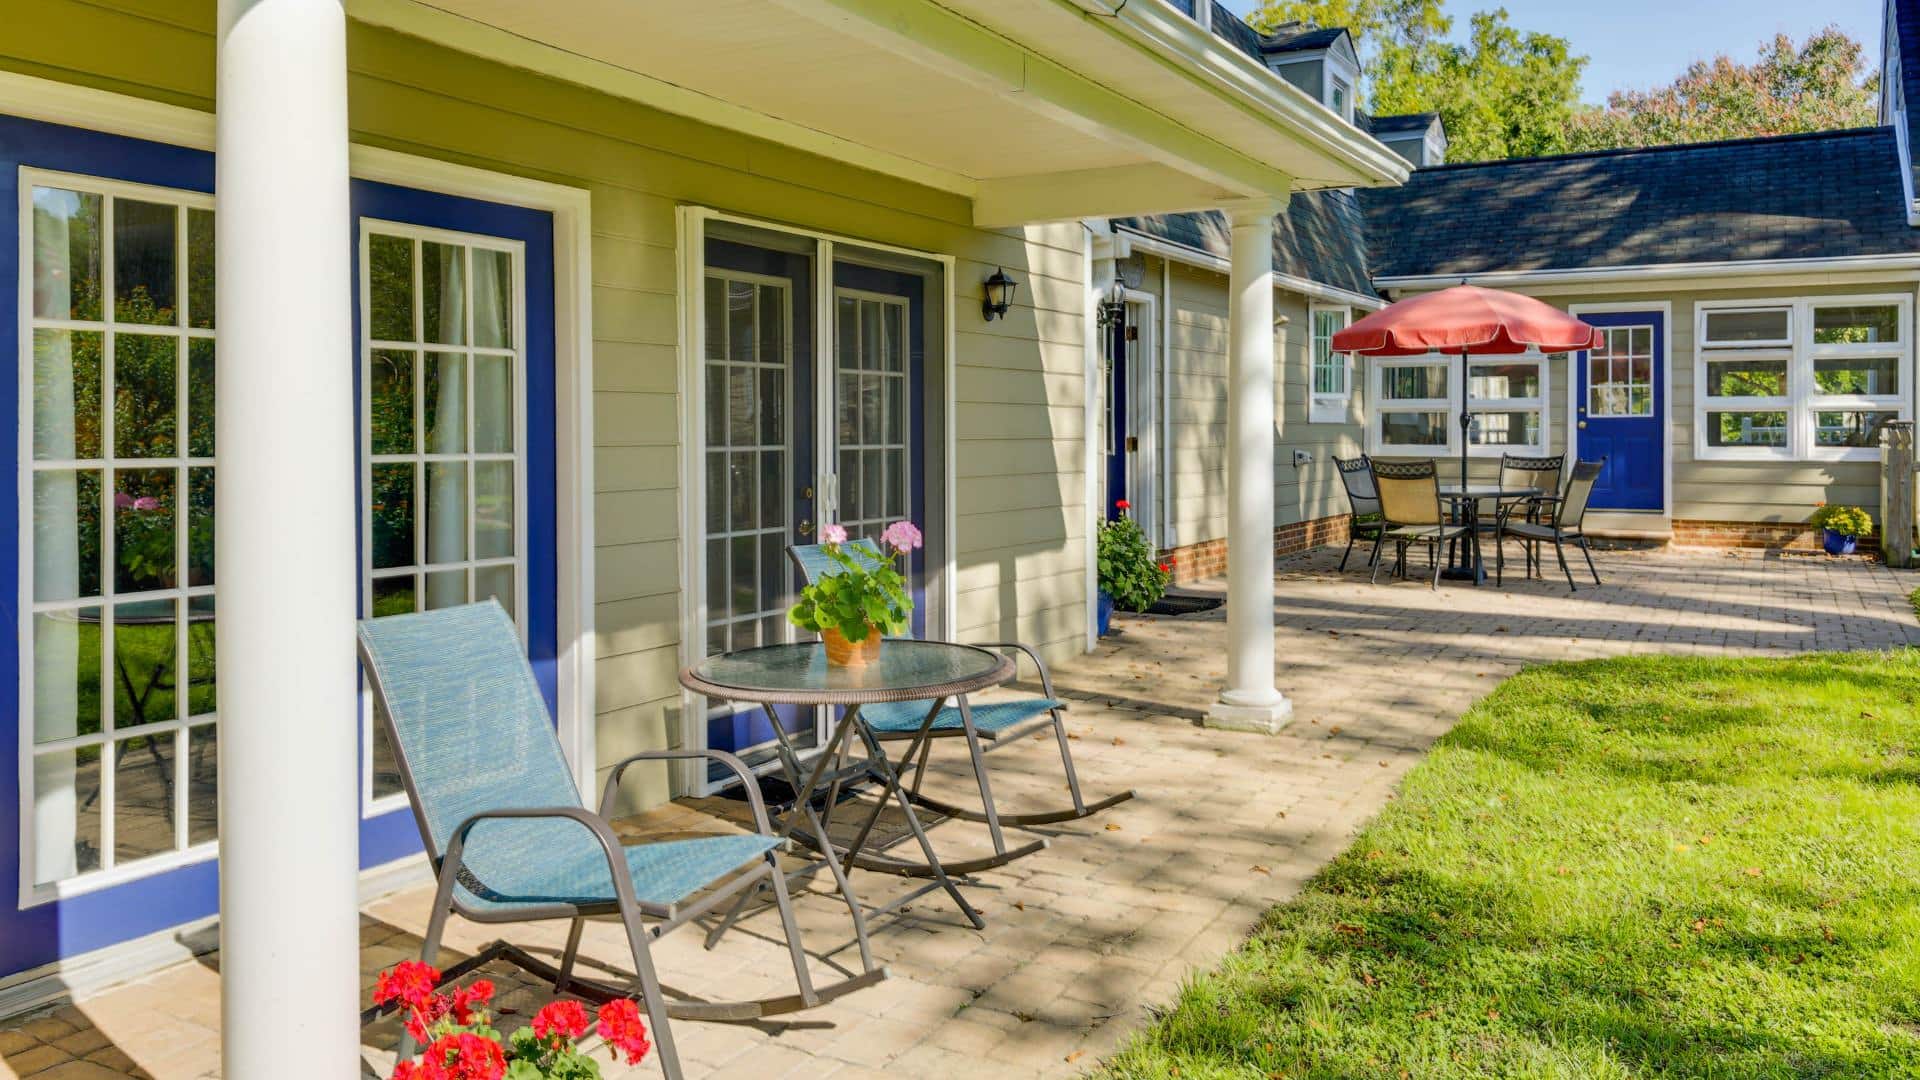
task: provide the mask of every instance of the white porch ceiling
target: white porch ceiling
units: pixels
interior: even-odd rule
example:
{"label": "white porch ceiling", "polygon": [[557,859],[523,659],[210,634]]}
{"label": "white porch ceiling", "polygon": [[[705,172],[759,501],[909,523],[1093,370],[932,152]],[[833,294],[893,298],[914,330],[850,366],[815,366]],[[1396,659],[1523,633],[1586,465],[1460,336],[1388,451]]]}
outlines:
{"label": "white porch ceiling", "polygon": [[1307,188],[1399,182],[1405,171],[1395,155],[1155,0],[1133,0],[1115,16],[1092,0],[957,0],[546,0],[349,0],[352,16],[756,135],[969,196],[981,225],[1198,209]]}

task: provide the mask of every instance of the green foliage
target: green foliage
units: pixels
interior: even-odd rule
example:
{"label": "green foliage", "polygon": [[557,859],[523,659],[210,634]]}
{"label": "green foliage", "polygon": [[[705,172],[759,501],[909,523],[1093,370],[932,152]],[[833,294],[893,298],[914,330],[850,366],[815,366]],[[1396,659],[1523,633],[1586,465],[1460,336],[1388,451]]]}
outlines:
{"label": "green foliage", "polygon": [[1816,528],[1830,529],[1844,536],[1863,537],[1871,536],[1873,531],[1873,521],[1868,511],[1859,507],[1839,505],[1828,505],[1823,503],[1815,509],[1808,521]]}
{"label": "green foliage", "polygon": [[1136,612],[1145,611],[1164,595],[1171,575],[1158,561],[1143,531],[1130,517],[1124,516],[1102,525],[1098,537],[1098,586],[1114,599],[1116,606],[1123,610]]}
{"label": "green foliage", "polygon": [[1568,135],[1573,150],[1663,145],[1875,125],[1879,74],[1869,71],[1864,47],[1835,26],[1829,26],[1798,46],[1784,33],[1761,45],[1754,64],[1742,64],[1723,54],[1691,64],[1683,75],[1667,86],[1645,91],[1615,91],[1604,110],[1588,111],[1575,118]]}
{"label": "green foliage", "polygon": [[1579,109],[1578,86],[1587,59],[1572,53],[1566,38],[1511,27],[1504,9],[1471,14],[1466,44],[1446,40],[1454,24],[1442,0],[1268,0],[1249,17],[1254,26],[1266,28],[1295,19],[1321,26],[1343,26],[1354,32],[1364,71],[1367,109],[1378,116],[1434,111],[1441,115],[1450,139],[1449,161],[1472,161],[1555,153],[1569,148],[1566,131]]}
{"label": "green foliage", "polygon": [[[599,1080],[601,1074],[597,1061],[578,1051],[569,1039],[563,1050],[542,1043],[530,1026],[517,1029],[507,1040],[508,1066],[502,1080]],[[498,1039],[497,1032],[488,1036]]]}
{"label": "green foliage", "polygon": [[852,556],[842,544],[830,543],[821,547],[842,570],[822,577],[802,590],[797,603],[788,611],[791,623],[814,634],[830,627],[854,644],[865,640],[871,631],[893,636],[907,633],[914,604],[905,579],[897,567],[898,553],[881,556],[876,563],[867,551]]}
{"label": "green foliage", "polygon": [[1913,1076],[1920,1061],[1920,911],[1910,869],[1920,857],[1920,786],[1914,783],[1920,695],[1920,649],[1768,659],[1637,657],[1532,668],[1512,678],[1469,712],[1406,779],[1398,796],[1296,899],[1270,912],[1249,943],[1210,973],[1196,975],[1157,1024],[1106,1065],[1105,1077],[1309,1078],[1656,1077],[1764,1078]]}

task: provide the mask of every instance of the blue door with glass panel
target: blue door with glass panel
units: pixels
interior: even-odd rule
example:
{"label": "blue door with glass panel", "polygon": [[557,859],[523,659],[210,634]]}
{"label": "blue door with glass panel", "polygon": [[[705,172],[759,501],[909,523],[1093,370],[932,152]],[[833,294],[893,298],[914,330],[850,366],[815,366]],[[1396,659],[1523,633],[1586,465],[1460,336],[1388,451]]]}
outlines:
{"label": "blue door with glass panel", "polygon": [[1579,317],[1602,330],[1597,348],[1575,355],[1576,386],[1575,442],[1580,460],[1606,460],[1590,502],[1595,509],[1655,511],[1664,510],[1665,425],[1668,403],[1664,400],[1665,326],[1661,311],[1588,313]]}

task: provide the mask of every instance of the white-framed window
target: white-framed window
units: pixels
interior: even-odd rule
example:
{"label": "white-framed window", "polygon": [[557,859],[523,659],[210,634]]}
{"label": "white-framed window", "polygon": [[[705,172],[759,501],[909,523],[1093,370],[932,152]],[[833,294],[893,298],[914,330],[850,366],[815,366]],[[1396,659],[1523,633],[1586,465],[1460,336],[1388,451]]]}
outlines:
{"label": "white-framed window", "polygon": [[[494,598],[512,615],[525,637],[526,523],[524,321],[524,249],[518,241],[363,219],[359,247],[361,311],[362,604],[371,617],[434,609]],[[365,711],[363,799],[370,814],[392,808],[405,798],[391,751],[370,707]]]}
{"label": "white-framed window", "polygon": [[1328,72],[1327,106],[1343,119],[1352,121],[1352,84],[1345,77]]}
{"label": "white-framed window", "polygon": [[[1369,452],[1381,456],[1428,456],[1459,453],[1460,357],[1432,354],[1405,358],[1370,358],[1372,393],[1368,414]],[[1549,422],[1549,357],[1536,352],[1505,356],[1474,357],[1467,361],[1467,382],[1475,421],[1469,440],[1469,455],[1496,458],[1506,453],[1544,453]]]}
{"label": "white-framed window", "polygon": [[1879,433],[1886,422],[1911,416],[1907,398],[1912,371],[1911,297],[1897,294],[1702,302],[1696,312],[1696,455],[1707,460],[1877,460]]}
{"label": "white-framed window", "polygon": [[21,902],[35,903],[149,874],[215,855],[217,738],[213,538],[214,432],[214,199],[202,194],[22,169],[20,211],[22,240],[20,457],[24,464],[19,645],[22,673]]}
{"label": "white-framed window", "polygon": [[1332,347],[1332,337],[1350,323],[1351,309],[1344,306],[1314,304],[1310,306],[1311,384],[1309,422],[1344,422],[1348,418],[1352,395],[1351,354],[1335,352]]}

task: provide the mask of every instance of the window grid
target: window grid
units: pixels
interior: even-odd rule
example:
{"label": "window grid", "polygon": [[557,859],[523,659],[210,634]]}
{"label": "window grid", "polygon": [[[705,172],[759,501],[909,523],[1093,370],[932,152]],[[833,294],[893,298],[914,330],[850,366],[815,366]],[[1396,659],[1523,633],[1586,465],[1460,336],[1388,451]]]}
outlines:
{"label": "window grid", "polygon": [[[49,811],[22,814],[22,894],[25,901],[50,898],[70,883],[89,888],[210,855],[215,840],[212,801],[216,755],[208,748],[218,719],[214,672],[211,494],[215,456],[196,451],[196,424],[205,416],[211,452],[211,387],[204,402],[194,393],[193,368],[201,354],[212,363],[212,293],[196,297],[203,260],[210,275],[213,200],[187,192],[23,169],[22,184],[30,189],[19,227],[33,247],[21,314],[27,332],[20,368],[32,385],[21,397],[21,427],[31,434],[27,496],[35,509],[21,546],[22,590],[30,628],[18,646],[26,681],[20,729],[23,757],[31,762],[29,805]],[[75,545],[86,527],[82,493],[93,503],[98,589],[68,597],[38,596],[39,492],[65,477],[73,478]],[[139,387],[122,388],[119,357],[124,342],[169,341],[172,391],[165,403],[173,454],[122,454],[119,414],[123,389],[131,406],[143,403]],[[96,396],[68,402],[75,414],[97,410],[98,455],[56,454],[40,445],[42,344],[63,358],[67,386],[75,382],[74,351],[97,338]],[[99,200],[90,253],[97,255],[98,318],[73,317],[72,266],[41,268],[39,208],[42,194],[52,201],[71,194],[74,208]],[[149,228],[166,220],[171,295],[156,298],[144,281],[120,297],[120,209],[124,202],[144,207]],[[44,631],[49,652],[94,660],[100,679],[92,688],[73,683],[72,734],[40,738],[41,710],[46,694],[38,676]],[[159,509],[167,513],[165,567],[141,557],[132,568],[122,565],[120,529]],[[42,270],[66,281],[66,317],[37,310]],[[63,793],[73,800],[69,861],[48,842],[69,827],[57,805]],[[167,473],[156,493],[122,497],[121,483],[138,481]],[[135,660],[133,642],[164,626],[168,641]],[[97,731],[82,733],[81,701],[97,698]],[[147,716],[156,693],[169,697],[170,715]],[[152,589],[121,584],[122,573],[158,582]],[[157,255],[133,239],[132,257]],[[209,242],[204,257],[192,248],[196,235]],[[81,797],[90,764],[94,790]],[[198,544],[192,530],[201,523],[209,530]],[[154,307],[149,319],[137,316],[142,303]],[[205,512],[194,510],[204,485]]]}
{"label": "window grid", "polygon": [[1350,383],[1346,354],[1333,352],[1332,337],[1347,325],[1350,314],[1347,308],[1325,308],[1316,306],[1312,310],[1313,393],[1316,398],[1329,397],[1338,399],[1343,406],[1349,395]]}
{"label": "window grid", "polygon": [[[906,301],[893,295],[837,290],[836,375],[836,457],[839,480],[838,520],[853,538],[866,537],[877,541],[887,525],[909,514],[912,486],[908,449],[912,437],[907,352],[909,309]],[[1105,424],[1114,454],[1119,452],[1120,439],[1109,402]]]}
{"label": "window grid", "polygon": [[[792,418],[793,301],[791,284],[783,279],[715,268],[707,269],[705,377],[707,381],[706,558],[707,654],[792,640],[793,632],[785,617],[791,587],[784,554],[793,508],[788,424]],[[733,300],[745,300],[741,325],[734,322]],[[767,319],[770,302],[775,312],[771,327]],[[777,335],[769,350],[768,331]]]}
{"label": "window grid", "polygon": [[1588,416],[1598,418],[1648,417],[1654,414],[1656,389],[1653,383],[1652,327],[1648,326],[1606,327],[1602,335],[1602,345],[1588,352]]}
{"label": "window grid", "polygon": [[[1494,358],[1480,358],[1468,362],[1468,389],[1475,417],[1475,428],[1470,434],[1470,444],[1474,450],[1504,453],[1520,450],[1532,453],[1545,453],[1547,370],[1546,357],[1538,352]],[[1534,393],[1514,393],[1515,368],[1523,388],[1530,380]],[[1520,427],[1518,439],[1513,427],[1517,421]]]}

